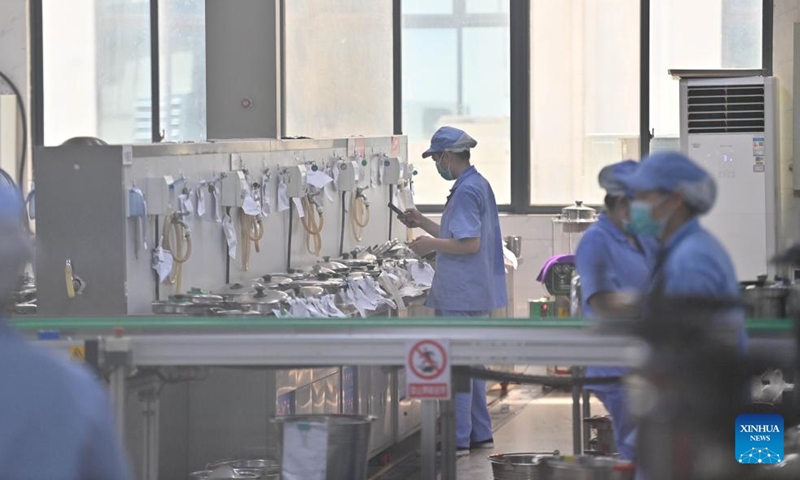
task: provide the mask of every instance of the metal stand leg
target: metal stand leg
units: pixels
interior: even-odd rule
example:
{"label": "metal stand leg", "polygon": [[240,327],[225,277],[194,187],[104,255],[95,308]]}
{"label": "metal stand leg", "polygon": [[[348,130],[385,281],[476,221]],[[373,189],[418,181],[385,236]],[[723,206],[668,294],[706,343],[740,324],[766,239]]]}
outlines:
{"label": "metal stand leg", "polygon": [[[582,389],[582,403],[583,419],[591,418],[591,409],[590,400],[591,394],[587,389]],[[589,450],[589,443],[591,439],[591,426],[584,421],[583,424],[583,443],[584,451]]]}
{"label": "metal stand leg", "polygon": [[441,480],[456,480],[456,439],[455,410],[454,403],[451,399],[447,401],[440,401],[441,416],[442,460],[442,465]]}
{"label": "metal stand leg", "polygon": [[437,402],[433,400],[422,400],[421,425],[421,480],[436,480],[436,410]]}
{"label": "metal stand leg", "polygon": [[124,439],[125,421],[125,401],[126,391],[125,387],[126,367],[120,366],[110,374],[109,383],[109,389],[113,410],[117,424],[117,430],[121,439]]}
{"label": "metal stand leg", "polygon": [[[578,455],[582,454],[582,436],[583,422],[581,416],[581,407],[580,403],[581,397],[581,387],[577,385],[573,385],[572,390],[573,409],[572,413],[573,427],[573,447],[574,455]],[[574,379],[579,376],[577,367],[572,367],[572,378]]]}
{"label": "metal stand leg", "polygon": [[142,474],[145,480],[158,480],[159,472],[159,436],[160,404],[158,396],[158,390],[157,387],[145,390],[139,393],[139,400],[142,405],[142,414],[144,425],[144,440]]}

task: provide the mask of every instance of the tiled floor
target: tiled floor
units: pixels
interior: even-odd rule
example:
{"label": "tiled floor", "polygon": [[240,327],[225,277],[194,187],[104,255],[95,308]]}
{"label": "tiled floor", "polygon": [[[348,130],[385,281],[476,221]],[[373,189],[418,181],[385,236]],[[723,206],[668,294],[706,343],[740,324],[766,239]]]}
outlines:
{"label": "tiled floor", "polygon": [[[508,396],[493,404],[490,408],[493,420],[495,446],[494,450],[473,451],[470,456],[459,459],[457,465],[457,480],[492,480],[492,468],[487,458],[490,453],[540,452],[557,450],[566,454],[572,454],[572,440],[571,415],[572,401],[569,393],[555,392],[543,396],[539,387],[520,386],[511,390]],[[592,397],[591,410],[593,415],[606,414],[601,403]]]}

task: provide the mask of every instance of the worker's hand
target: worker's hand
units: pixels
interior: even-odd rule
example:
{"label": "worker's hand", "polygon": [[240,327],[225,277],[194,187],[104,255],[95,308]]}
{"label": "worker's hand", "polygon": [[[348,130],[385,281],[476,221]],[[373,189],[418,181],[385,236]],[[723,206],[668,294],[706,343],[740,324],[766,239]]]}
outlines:
{"label": "worker's hand", "polygon": [[423,236],[414,240],[409,246],[412,251],[419,256],[424,256],[434,251],[436,246],[436,241],[433,237],[427,236]]}
{"label": "worker's hand", "polygon": [[402,216],[398,216],[398,220],[400,220],[406,227],[411,228],[415,228],[420,227],[421,223],[425,218],[418,210],[414,209],[407,209]]}

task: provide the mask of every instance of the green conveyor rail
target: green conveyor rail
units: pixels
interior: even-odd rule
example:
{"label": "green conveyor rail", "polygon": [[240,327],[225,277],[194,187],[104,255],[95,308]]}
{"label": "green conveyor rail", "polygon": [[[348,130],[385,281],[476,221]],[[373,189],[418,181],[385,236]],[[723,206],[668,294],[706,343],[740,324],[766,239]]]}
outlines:
{"label": "green conveyor rail", "polygon": [[[340,329],[345,330],[353,328],[445,328],[449,327],[466,328],[575,329],[591,327],[591,322],[578,318],[550,319],[546,320],[526,318],[446,318],[442,317],[428,318],[364,318],[330,319],[319,318],[307,319],[284,319],[269,317],[249,317],[245,318],[227,317],[163,317],[143,316],[141,317],[103,317],[61,318],[18,317],[10,319],[9,323],[19,329],[29,331],[58,330],[78,330],[107,331],[112,332],[117,328],[125,331],[148,330],[192,330],[249,329],[260,331],[295,329]],[[771,332],[792,331],[793,321],[789,319],[753,319],[747,321],[747,330],[753,332]]]}

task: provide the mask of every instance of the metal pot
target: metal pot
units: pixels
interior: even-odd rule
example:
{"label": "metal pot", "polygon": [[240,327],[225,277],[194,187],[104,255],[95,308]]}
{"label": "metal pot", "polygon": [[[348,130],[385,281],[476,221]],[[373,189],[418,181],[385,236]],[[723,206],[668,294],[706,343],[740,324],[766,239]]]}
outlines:
{"label": "metal pot", "polygon": [[546,465],[542,460],[560,455],[558,451],[547,453],[525,453],[497,454],[489,456],[489,460],[492,465],[494,480],[539,480],[546,479]]}
{"label": "metal pot", "polygon": [[749,286],[742,293],[742,298],[745,304],[745,308],[748,318],[754,318],[769,319],[782,318],[786,318],[786,305],[791,289],[779,287],[765,287]]}
{"label": "metal pot", "polygon": [[187,313],[187,308],[195,304],[188,302],[157,302],[152,302],[152,313],[159,315],[183,315]]}
{"label": "metal pot", "polygon": [[221,304],[225,299],[219,295],[214,295],[204,291],[192,289],[188,293],[171,295],[168,299],[172,302],[181,303],[189,302],[190,303],[204,305],[216,305]]}
{"label": "metal pot", "polygon": [[608,457],[579,456],[574,458],[556,457],[543,460],[548,471],[546,479],[555,480],[633,480],[635,472],[634,464]]}
{"label": "metal pot", "polygon": [[237,300],[240,296],[249,295],[255,292],[257,287],[262,285],[260,282],[254,282],[240,283],[239,282],[231,284],[213,290],[214,294],[221,296],[229,300]]}
{"label": "metal pot", "polygon": [[261,313],[270,313],[280,305],[286,303],[290,297],[286,292],[275,290],[267,290],[262,286],[258,286],[255,293],[240,298],[240,304],[249,308],[249,310]]}
{"label": "metal pot", "polygon": [[576,201],[574,205],[562,208],[561,219],[572,222],[581,222],[583,221],[590,222],[594,221],[597,211],[589,207],[584,206],[582,201]]}
{"label": "metal pot", "polygon": [[260,480],[280,480],[281,476],[281,469],[279,463],[271,460],[257,459],[252,460],[230,459],[214,462],[206,467],[207,471],[213,470],[221,466],[230,466],[237,472],[247,474],[256,474]]}
{"label": "metal pot", "polygon": [[229,465],[222,465],[211,470],[207,470],[196,472],[190,474],[190,480],[218,480],[241,479],[259,480],[261,476],[257,474],[238,471]]}

